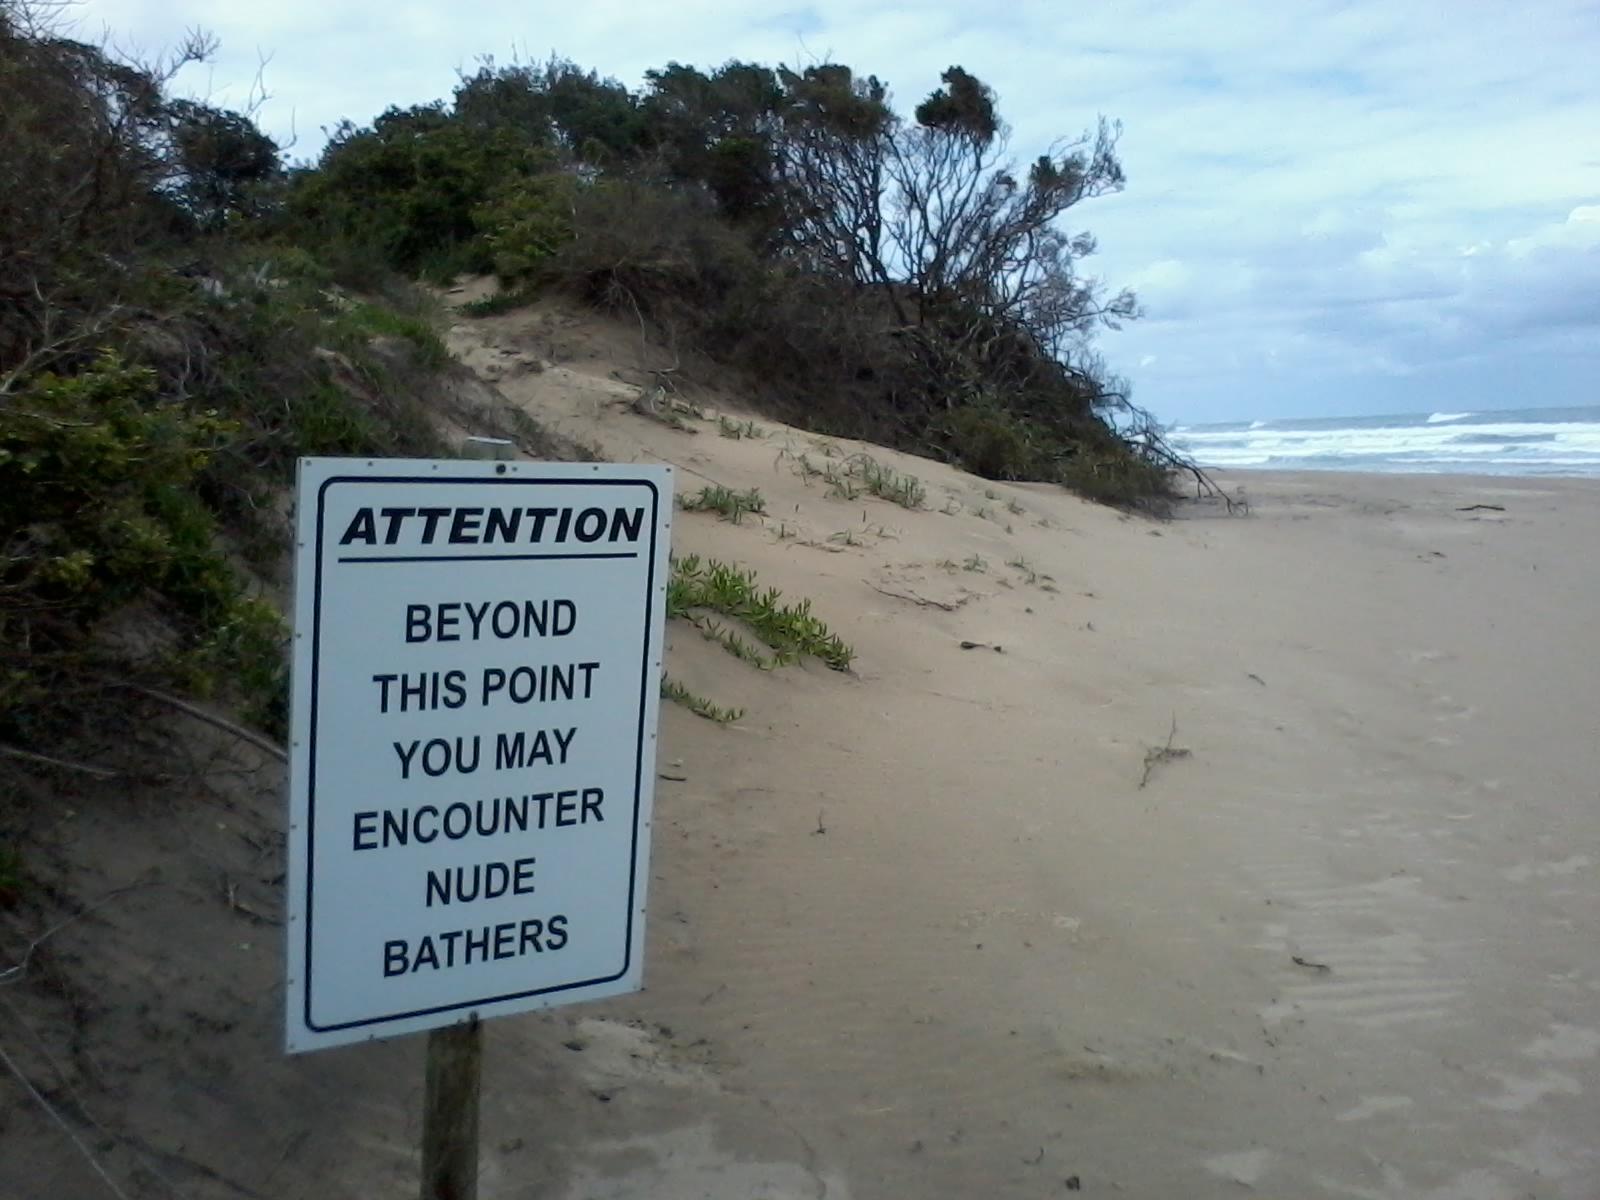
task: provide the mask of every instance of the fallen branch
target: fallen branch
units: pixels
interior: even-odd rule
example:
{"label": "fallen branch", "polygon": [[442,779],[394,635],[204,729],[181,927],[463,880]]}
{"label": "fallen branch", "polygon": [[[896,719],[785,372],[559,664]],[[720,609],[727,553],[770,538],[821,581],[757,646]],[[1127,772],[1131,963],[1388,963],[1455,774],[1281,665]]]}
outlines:
{"label": "fallen branch", "polygon": [[249,743],[282,762],[288,762],[288,753],[285,749],[264,736],[226,719],[206,711],[188,702],[164,692],[139,684],[124,682],[123,686],[177,709]]}
{"label": "fallen branch", "polygon": [[119,777],[120,772],[106,767],[60,759],[0,743],[0,755],[51,766],[90,775],[102,779],[111,779]]}
{"label": "fallen branch", "polygon": [[964,604],[965,600],[952,603],[927,598],[913,593],[891,591],[869,582],[866,585],[883,595],[893,598],[904,600],[925,607],[933,607],[949,612],[957,611]]}

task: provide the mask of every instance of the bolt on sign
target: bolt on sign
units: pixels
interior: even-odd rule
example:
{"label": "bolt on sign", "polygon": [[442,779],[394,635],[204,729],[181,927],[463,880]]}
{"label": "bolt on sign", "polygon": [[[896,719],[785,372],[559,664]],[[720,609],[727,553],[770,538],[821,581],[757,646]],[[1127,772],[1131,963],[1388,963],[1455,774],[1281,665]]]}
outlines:
{"label": "bolt on sign", "polygon": [[407,460],[307,459],[299,464],[288,893],[287,1046],[297,1052],[619,994],[640,987],[671,513],[671,469],[659,466]]}

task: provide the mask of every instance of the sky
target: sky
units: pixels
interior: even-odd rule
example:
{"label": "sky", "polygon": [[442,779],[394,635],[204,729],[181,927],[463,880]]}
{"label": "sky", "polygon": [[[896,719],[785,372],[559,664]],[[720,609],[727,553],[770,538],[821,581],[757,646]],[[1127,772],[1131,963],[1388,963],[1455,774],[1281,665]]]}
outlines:
{"label": "sky", "polygon": [[905,113],[956,63],[994,87],[1021,159],[1106,117],[1121,121],[1126,190],[1072,209],[1066,223],[1095,233],[1100,249],[1083,271],[1139,293],[1145,316],[1098,340],[1108,367],[1131,382],[1135,400],[1171,423],[1600,403],[1600,0],[1200,0],[1070,4],[1060,0],[671,0],[567,0],[87,0],[75,8],[79,38],[110,32],[119,46],[152,54],[198,26],[222,39],[217,59],[182,76],[179,88],[227,106],[243,103],[265,58],[263,126],[300,159],[316,155],[324,129],[345,116],[364,124],[386,107],[440,99],[480,56],[542,58],[553,52],[637,87],[648,68],[679,63],[840,61],[885,80]]}

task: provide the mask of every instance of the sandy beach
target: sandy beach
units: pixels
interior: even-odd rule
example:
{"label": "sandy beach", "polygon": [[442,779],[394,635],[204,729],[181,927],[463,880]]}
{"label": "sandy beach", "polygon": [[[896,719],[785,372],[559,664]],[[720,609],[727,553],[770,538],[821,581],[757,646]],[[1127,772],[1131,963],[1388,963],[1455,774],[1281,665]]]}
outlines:
{"label": "sandy beach", "polygon": [[[604,1014],[657,1029],[649,1072],[628,1078],[570,1150],[568,1196],[1042,1196],[1070,1189],[1137,1196],[1502,1197],[1600,1196],[1600,980],[1593,953],[1600,911],[1599,562],[1584,549],[1600,525],[1600,482],[1243,472],[1224,481],[1250,501],[1247,517],[1199,507],[1161,524],[1086,505],[1051,488],[989,484],[925,461],[870,451],[928,486],[927,510],[829,498],[790,467],[810,439],[764,422],[762,438],[734,441],[605,416],[608,402],[544,378],[524,383],[617,457],[662,457],[693,476],[766,495],[766,520],[681,515],[676,548],[736,560],[814,607],[858,648],[856,673],[750,671],[687,628],[671,632],[670,672],[749,715],[729,729],[668,710],[660,791],[648,992]],[[515,1157],[504,1162],[505,1195],[517,1195]]]}
{"label": "sandy beach", "polygon": [[[857,650],[849,674],[807,664],[760,672],[677,621],[669,627],[668,672],[696,692],[746,714],[726,727],[664,705],[645,992],[615,1002],[493,1023],[487,1030],[482,1197],[599,1200],[1103,1196],[1593,1200],[1600,1192],[1600,736],[1599,481],[1241,474],[1224,481],[1249,501],[1248,516],[1196,506],[1163,523],[1089,505],[1050,487],[989,483],[927,461],[756,421],[751,436],[718,436],[719,396],[681,429],[639,413],[614,371],[626,334],[518,313],[455,328],[452,348],[541,418],[618,459],[673,462],[687,492],[709,482],[763,493],[765,516],[678,513],[674,550],[737,562],[814,610]],[[277,941],[236,913],[150,888],[58,935],[64,962],[97,938],[149,982],[82,1043],[114,1083],[96,1112],[209,1164],[182,1177],[193,1195],[236,1195],[224,1176],[280,1197],[413,1193],[421,1052],[418,1038],[283,1060]],[[214,864],[240,852],[233,831],[139,845],[91,811],[81,816],[70,853],[103,856],[107,887],[157,854],[193,856],[196,896],[215,891]],[[27,1114],[10,1132],[34,1157],[0,1167],[0,1194],[100,1195],[55,1129]],[[843,500],[797,464],[863,455],[921,480],[928,500],[915,512],[864,494]],[[270,779],[257,818],[218,812],[218,829],[282,819]],[[142,1053],[166,1020],[191,1032]]]}

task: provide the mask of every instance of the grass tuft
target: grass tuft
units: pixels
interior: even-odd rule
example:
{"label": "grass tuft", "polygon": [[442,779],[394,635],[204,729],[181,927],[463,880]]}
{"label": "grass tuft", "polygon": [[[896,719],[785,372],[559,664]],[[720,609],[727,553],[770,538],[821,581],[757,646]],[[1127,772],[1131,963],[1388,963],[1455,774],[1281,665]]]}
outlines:
{"label": "grass tuft", "polygon": [[680,497],[679,506],[686,511],[712,511],[737,525],[747,513],[759,515],[765,513],[766,503],[759,490],[754,488],[741,492],[719,485],[707,485],[696,496]]}
{"label": "grass tuft", "polygon": [[917,477],[907,474],[900,474],[868,457],[862,456],[857,462],[857,473],[869,493],[911,510],[920,509],[926,505],[926,490]]}
{"label": "grass tuft", "polygon": [[758,438],[765,435],[752,419],[740,422],[721,415],[718,419],[718,427],[721,437],[737,440],[745,438]]}
{"label": "grass tuft", "polygon": [[661,683],[661,697],[681,704],[697,715],[720,724],[730,724],[739,720],[745,715],[743,709],[723,707],[693,692],[684,685],[664,674]]}
{"label": "grass tuft", "polygon": [[818,479],[827,484],[829,498],[853,501],[864,492],[912,510],[924,508],[927,502],[926,488],[916,476],[899,473],[865,454],[855,454],[837,462],[831,461],[837,453],[836,447],[818,445],[829,460],[819,464],[804,453],[796,455],[788,451],[779,451],[778,462],[788,458],[793,460],[795,473],[805,480]]}

